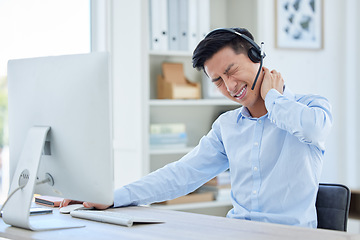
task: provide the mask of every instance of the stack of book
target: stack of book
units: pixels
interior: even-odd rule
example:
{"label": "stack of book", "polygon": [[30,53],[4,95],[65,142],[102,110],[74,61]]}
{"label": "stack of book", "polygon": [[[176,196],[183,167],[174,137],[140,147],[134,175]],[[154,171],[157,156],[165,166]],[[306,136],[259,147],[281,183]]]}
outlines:
{"label": "stack of book", "polygon": [[65,198],[50,196],[35,196],[35,203],[46,206],[51,207],[59,207],[61,203],[64,199]]}
{"label": "stack of book", "polygon": [[186,128],[185,124],[181,123],[172,123],[170,124],[151,124],[150,127],[150,144],[151,148],[157,149],[160,148],[182,148],[187,146],[187,140]]}

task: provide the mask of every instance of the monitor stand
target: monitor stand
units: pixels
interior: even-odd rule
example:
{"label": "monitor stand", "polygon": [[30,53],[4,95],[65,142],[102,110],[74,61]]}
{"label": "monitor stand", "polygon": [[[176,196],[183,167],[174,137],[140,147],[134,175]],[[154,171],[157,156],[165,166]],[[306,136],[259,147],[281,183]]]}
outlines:
{"label": "monitor stand", "polygon": [[32,127],[29,131],[24,144],[16,170],[13,177],[10,189],[10,193],[11,193],[20,186],[25,185],[23,188],[15,192],[8,200],[4,207],[2,217],[5,223],[17,227],[33,230],[32,231],[62,229],[69,228],[84,227],[84,225],[74,225],[74,223],[67,221],[56,220],[55,222],[51,221],[30,221],[29,217],[30,215],[30,208],[34,193],[34,188],[36,184],[38,170],[41,157],[44,148],[46,137],[51,127]]}

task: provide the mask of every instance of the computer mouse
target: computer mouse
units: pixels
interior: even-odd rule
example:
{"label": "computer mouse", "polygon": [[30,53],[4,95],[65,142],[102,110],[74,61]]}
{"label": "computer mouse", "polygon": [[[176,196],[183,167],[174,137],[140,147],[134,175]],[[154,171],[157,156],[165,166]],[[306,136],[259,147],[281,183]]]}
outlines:
{"label": "computer mouse", "polygon": [[82,205],[84,204],[70,204],[70,205],[63,207],[62,206],[59,210],[60,213],[64,214],[68,214],[72,211],[76,210],[80,208],[86,208]]}

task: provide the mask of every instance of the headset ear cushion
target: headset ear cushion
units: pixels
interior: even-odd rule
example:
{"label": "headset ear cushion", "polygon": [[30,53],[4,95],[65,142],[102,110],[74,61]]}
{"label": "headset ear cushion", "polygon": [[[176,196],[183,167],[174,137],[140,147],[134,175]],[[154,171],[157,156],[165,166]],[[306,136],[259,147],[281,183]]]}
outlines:
{"label": "headset ear cushion", "polygon": [[248,56],[252,62],[257,63],[259,63],[261,60],[261,55],[260,50],[259,52],[256,48],[252,47],[253,48],[250,48],[248,52]]}

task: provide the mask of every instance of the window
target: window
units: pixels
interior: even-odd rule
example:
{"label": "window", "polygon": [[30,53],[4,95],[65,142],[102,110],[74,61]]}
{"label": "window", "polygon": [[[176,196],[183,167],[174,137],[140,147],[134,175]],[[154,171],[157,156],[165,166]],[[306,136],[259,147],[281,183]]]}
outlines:
{"label": "window", "polygon": [[34,0],[30,1],[26,0],[1,0],[0,5],[0,109],[0,202],[3,202],[9,187],[8,163],[9,159],[8,147],[7,120],[7,87],[6,76],[7,60],[12,59],[25,58],[56,55],[86,53],[90,52],[91,47],[90,0]]}

